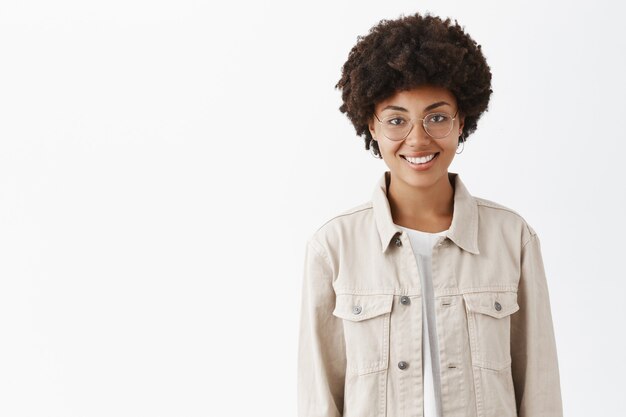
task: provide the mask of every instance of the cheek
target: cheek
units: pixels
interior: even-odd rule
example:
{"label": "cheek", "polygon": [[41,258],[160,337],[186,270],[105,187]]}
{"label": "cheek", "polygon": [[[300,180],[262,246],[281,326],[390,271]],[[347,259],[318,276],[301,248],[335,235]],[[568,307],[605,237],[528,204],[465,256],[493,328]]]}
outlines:
{"label": "cheek", "polygon": [[388,141],[385,142],[387,143],[381,144],[379,141],[379,148],[383,154],[389,155],[393,155],[399,150],[399,146],[395,143]]}
{"label": "cheek", "polygon": [[454,137],[449,139],[448,141],[447,139],[445,143],[442,143],[442,147],[447,151],[454,152],[457,150],[458,141],[458,137]]}
{"label": "cheek", "polygon": [[454,141],[446,144],[444,148],[444,155],[442,155],[446,160],[450,160],[450,161],[456,156],[456,152],[459,148],[457,146],[458,141]]}

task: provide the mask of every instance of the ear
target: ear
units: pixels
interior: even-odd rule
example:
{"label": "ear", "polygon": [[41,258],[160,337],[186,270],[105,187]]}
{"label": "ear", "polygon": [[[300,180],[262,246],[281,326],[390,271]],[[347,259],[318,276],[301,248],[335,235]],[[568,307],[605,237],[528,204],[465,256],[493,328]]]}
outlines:
{"label": "ear", "polygon": [[368,128],[371,136],[374,138],[376,137],[375,125],[375,119],[373,115],[369,117],[368,124]]}
{"label": "ear", "polygon": [[465,115],[461,115],[461,117],[459,119],[459,129],[462,133],[464,126]]}

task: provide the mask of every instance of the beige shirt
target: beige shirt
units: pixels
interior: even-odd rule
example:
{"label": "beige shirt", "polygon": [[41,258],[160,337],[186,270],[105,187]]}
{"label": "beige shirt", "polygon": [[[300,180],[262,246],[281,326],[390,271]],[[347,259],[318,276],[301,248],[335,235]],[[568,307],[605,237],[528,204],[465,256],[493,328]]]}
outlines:
{"label": "beige shirt", "polygon": [[[386,171],[375,186],[371,200],[329,219],[307,240],[301,298],[297,385],[299,417],[390,417],[421,416],[423,407],[422,320],[422,291],[417,264],[406,234],[393,222],[386,194],[390,172]],[[447,234],[438,238],[432,252],[431,266],[441,389],[442,414],[446,417],[563,417],[556,344],[547,285],[538,234],[518,213],[497,203],[470,195],[457,173],[448,173],[455,191],[453,218]]]}

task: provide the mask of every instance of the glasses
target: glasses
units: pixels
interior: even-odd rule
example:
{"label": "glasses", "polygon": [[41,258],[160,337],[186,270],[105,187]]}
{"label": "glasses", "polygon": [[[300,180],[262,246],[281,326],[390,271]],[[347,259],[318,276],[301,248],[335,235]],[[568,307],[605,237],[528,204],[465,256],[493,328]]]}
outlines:
{"label": "glasses", "polygon": [[[423,119],[418,118],[415,120],[422,120],[422,124],[425,131],[428,135],[435,139],[440,139],[446,137],[452,130],[458,109],[452,117],[446,112],[437,112],[426,115]],[[404,140],[410,133],[414,125],[413,121],[404,116],[398,115],[394,115],[386,117],[381,121],[375,113],[373,114],[382,126],[382,132],[384,136],[393,141],[397,141]]]}

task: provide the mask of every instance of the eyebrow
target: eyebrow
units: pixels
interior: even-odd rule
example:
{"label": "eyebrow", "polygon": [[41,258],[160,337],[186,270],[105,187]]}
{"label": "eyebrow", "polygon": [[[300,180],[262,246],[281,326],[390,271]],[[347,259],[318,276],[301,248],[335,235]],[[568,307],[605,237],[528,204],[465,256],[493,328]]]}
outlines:
{"label": "eyebrow", "polygon": [[[435,108],[443,105],[447,105],[451,106],[450,104],[444,101],[441,101],[431,104],[425,108],[424,109],[423,111],[428,111]],[[388,109],[400,111],[408,112],[408,110],[402,107],[393,105],[389,105],[387,106],[380,111],[384,111]]]}

